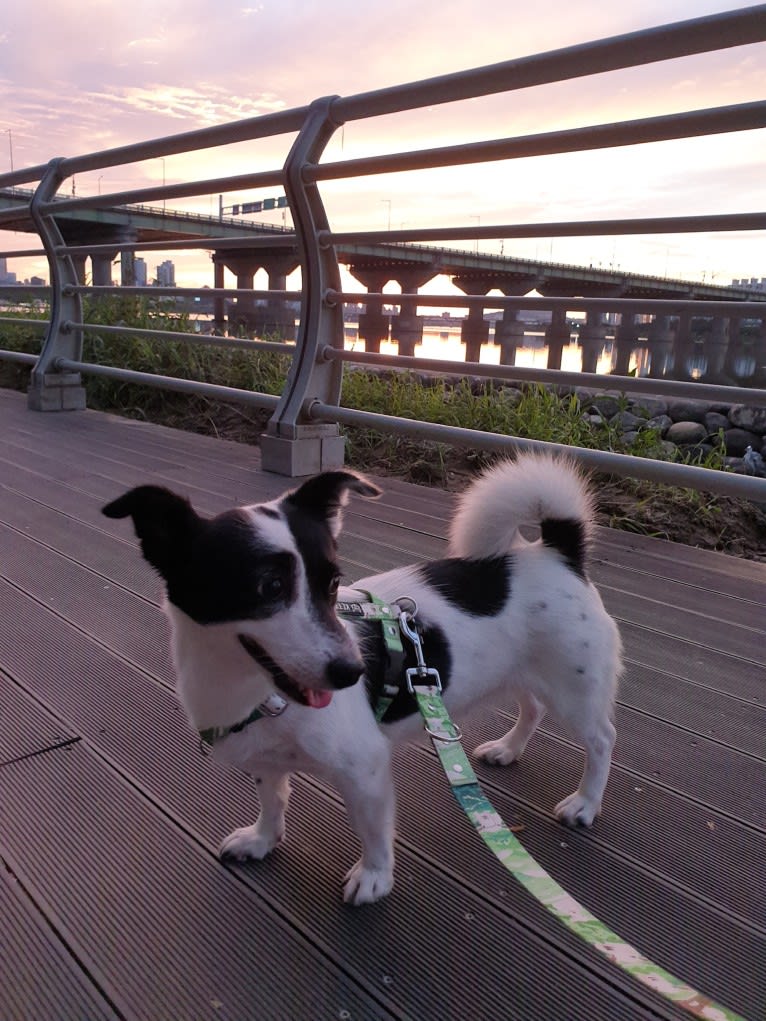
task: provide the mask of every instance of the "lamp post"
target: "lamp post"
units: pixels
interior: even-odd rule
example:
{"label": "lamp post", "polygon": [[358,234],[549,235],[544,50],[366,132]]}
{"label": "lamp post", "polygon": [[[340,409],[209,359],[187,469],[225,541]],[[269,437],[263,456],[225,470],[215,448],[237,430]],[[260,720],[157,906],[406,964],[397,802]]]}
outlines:
{"label": "lamp post", "polygon": [[13,152],[12,141],[12,128],[3,129],[8,135],[9,147],[10,165],[10,169],[12,173],[14,170]]}

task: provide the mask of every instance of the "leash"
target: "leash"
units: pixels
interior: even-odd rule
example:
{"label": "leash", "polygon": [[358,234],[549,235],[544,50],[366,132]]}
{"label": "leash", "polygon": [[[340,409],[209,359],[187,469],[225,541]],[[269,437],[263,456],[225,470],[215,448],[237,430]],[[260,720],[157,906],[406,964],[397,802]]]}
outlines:
{"label": "leash", "polygon": [[717,1021],[746,1021],[740,1015],[714,1001],[647,958],[578,902],[544,870],[505,824],[482,790],[461,743],[462,733],[450,718],[442,698],[442,687],[438,671],[426,665],[414,614],[404,611],[394,603],[392,608],[364,592],[368,599],[362,613],[353,616],[382,620],[385,633],[396,619],[402,634],[413,644],[417,666],[405,671],[407,688],[415,700],[455,798],[486,845],[510,873],[541,904],[573,932],[623,971],[695,1017]]}

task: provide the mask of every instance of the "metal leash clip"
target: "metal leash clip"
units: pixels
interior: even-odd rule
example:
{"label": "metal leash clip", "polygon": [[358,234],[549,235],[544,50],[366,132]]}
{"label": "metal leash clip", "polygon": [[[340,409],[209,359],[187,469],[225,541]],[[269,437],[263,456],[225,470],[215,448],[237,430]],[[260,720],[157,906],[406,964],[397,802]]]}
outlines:
{"label": "metal leash clip", "polygon": [[410,694],[414,694],[414,687],[413,678],[418,685],[429,684],[435,687],[440,694],[442,687],[439,672],[434,668],[430,668],[425,664],[420,636],[416,628],[411,626],[412,616],[403,610],[399,617],[399,622],[402,632],[411,642],[414,648],[417,666],[406,670],[407,687]]}

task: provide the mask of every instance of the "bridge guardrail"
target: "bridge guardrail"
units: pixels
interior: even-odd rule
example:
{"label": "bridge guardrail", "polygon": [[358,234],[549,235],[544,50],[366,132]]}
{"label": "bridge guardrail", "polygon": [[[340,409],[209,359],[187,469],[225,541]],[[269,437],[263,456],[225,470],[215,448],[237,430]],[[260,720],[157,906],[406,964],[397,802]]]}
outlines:
{"label": "bridge guardrail", "polygon": [[[0,176],[0,188],[28,194],[26,213],[33,221],[47,257],[50,275],[50,308],[42,351],[34,362],[28,402],[37,411],[84,407],[83,373],[98,374],[253,404],[273,412],[262,445],[264,466],[289,474],[304,474],[343,462],[341,423],[355,423],[491,449],[526,446],[530,441],[427,426],[340,408],[345,363],[412,368],[516,380],[528,377],[513,364],[521,328],[518,311],[539,308],[550,314],[548,369],[535,370],[536,380],[602,389],[633,389],[677,396],[724,395],[731,401],[766,403],[766,319],[761,294],[665,279],[664,299],[650,292],[659,280],[645,275],[582,271],[566,296],[556,296],[556,281],[582,267],[528,260],[527,276],[516,266],[516,291],[508,280],[504,297],[490,296],[480,277],[483,261],[460,249],[431,248],[422,242],[765,229],[766,213],[759,210],[665,218],[611,218],[597,221],[478,225],[390,231],[333,231],[321,189],[329,182],[440,167],[752,130],[766,127],[766,100],[544,133],[323,162],[326,146],[342,123],[522,89],[766,40],[766,5],[762,4],[354,96],[330,96],[292,110],[64,159]],[[136,252],[195,248],[215,252],[214,288],[156,288],[154,294],[210,297],[218,334],[226,331],[225,303],[233,301],[251,317],[275,315],[289,325],[289,301],[301,299],[296,345],[173,333],[183,342],[292,352],[294,362],[281,398],[189,380],[169,380],[82,360],[83,334],[95,326],[84,319],[82,296],[134,291],[123,271],[124,288],[114,288],[104,276],[116,250],[128,266]],[[65,196],[61,189],[74,175],[241,142],[252,143],[285,135],[288,151],[283,165],[269,170],[86,196]],[[138,239],[135,223],[142,215],[169,224],[166,202],[274,186],[285,188],[295,228],[253,232],[249,222],[221,216],[217,235],[210,216],[174,209],[170,216],[206,227],[207,236],[154,240]],[[344,290],[340,264],[370,245],[432,259],[435,276],[440,259],[464,260],[465,296],[422,294],[403,285],[401,294],[384,293],[382,283],[361,293]],[[464,329],[469,366],[411,359],[422,320],[419,308],[468,308]],[[586,315],[579,337],[585,370],[605,332],[606,313],[619,318],[615,336],[617,375],[598,377],[591,371],[562,373],[561,349],[571,332],[565,317],[574,310]],[[705,349],[715,386],[662,377],[660,362],[680,364],[695,314],[711,322]],[[766,499],[766,482],[672,464],[651,471],[679,484]],[[274,267],[267,290],[254,291],[243,268],[236,288],[224,288],[223,267],[267,251]],[[77,239],[72,219],[108,209],[122,210],[126,221],[107,239]],[[365,306],[365,355],[345,351],[343,306],[351,301]],[[575,450],[580,460],[620,474],[646,475],[646,465],[627,455]],[[503,312],[495,329],[503,364],[490,368],[478,360],[487,308]],[[651,381],[626,376],[627,358],[637,343],[639,324],[654,363]],[[398,360],[380,353],[383,302],[397,306]],[[744,344],[757,369],[748,388],[726,377],[727,359]],[[302,279],[299,295],[285,289],[292,246]],[[19,222],[20,209],[0,206],[0,230]],[[98,328],[104,336],[140,333],[126,324]],[[240,239],[222,231],[240,224],[249,226]],[[86,284],[83,264],[90,254],[94,279]],[[528,294],[544,280],[549,292],[539,299]],[[0,358],[25,362],[18,352],[0,351]],[[621,286],[624,293],[605,296],[596,289]],[[744,342],[738,327],[743,316],[751,322]],[[148,331],[160,343],[163,330]]]}

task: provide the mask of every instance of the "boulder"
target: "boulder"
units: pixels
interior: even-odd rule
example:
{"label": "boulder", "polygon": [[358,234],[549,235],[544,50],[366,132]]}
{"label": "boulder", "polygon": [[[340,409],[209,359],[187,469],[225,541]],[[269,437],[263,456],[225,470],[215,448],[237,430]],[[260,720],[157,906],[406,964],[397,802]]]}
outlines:
{"label": "boulder", "polygon": [[620,399],[606,395],[599,395],[592,400],[587,410],[600,413],[605,419],[610,420],[621,410],[622,406]]}
{"label": "boulder", "polygon": [[667,413],[675,423],[690,422],[696,422],[704,425],[705,416],[711,409],[709,403],[703,401],[673,400],[668,403]]}
{"label": "boulder", "polygon": [[748,446],[750,446],[755,450],[760,449],[762,441],[760,437],[746,430],[738,428],[729,428],[724,433],[724,439],[727,455],[734,457],[743,457]]}
{"label": "boulder", "polygon": [[644,396],[634,397],[630,410],[639,415],[648,419],[667,414],[668,406],[667,400],[659,398]]}
{"label": "boulder", "polygon": [[673,424],[672,419],[666,414],[662,414],[649,419],[646,423],[647,428],[658,430],[661,436],[665,436],[668,430]]}
{"label": "boulder", "polygon": [[766,408],[762,407],[756,407],[745,405],[735,405],[731,407],[728,415],[730,423],[734,426],[762,436],[766,433]]}
{"label": "boulder", "polygon": [[620,411],[610,419],[610,424],[620,429],[624,432],[631,431],[635,432],[640,428],[645,425],[646,420],[636,415],[629,411]]}
{"label": "boulder", "polygon": [[710,435],[716,435],[720,429],[726,430],[732,426],[727,416],[719,412],[712,411],[705,415],[704,423],[707,430]]}
{"label": "boulder", "polygon": [[674,422],[667,431],[665,439],[678,445],[688,446],[702,443],[708,437],[708,432],[704,424],[700,422],[688,420]]}

